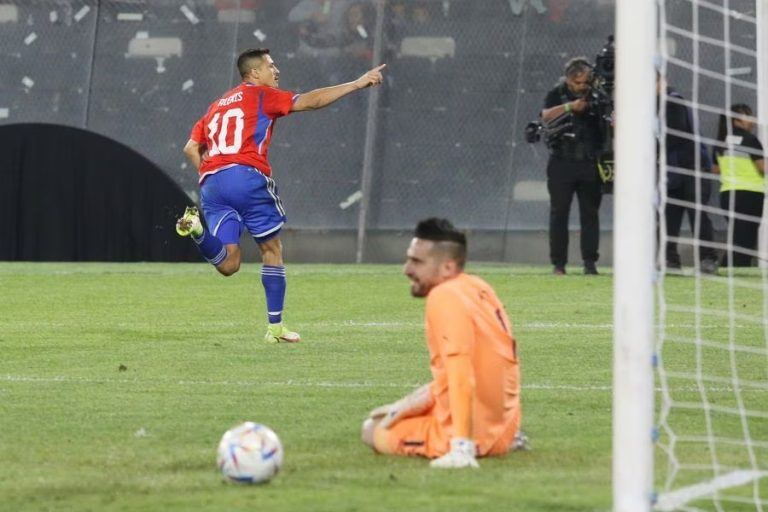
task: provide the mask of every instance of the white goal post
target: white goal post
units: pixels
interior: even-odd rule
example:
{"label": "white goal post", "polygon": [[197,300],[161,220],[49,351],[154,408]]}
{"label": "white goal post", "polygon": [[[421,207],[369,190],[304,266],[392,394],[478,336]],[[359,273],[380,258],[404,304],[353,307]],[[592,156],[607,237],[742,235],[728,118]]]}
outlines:
{"label": "white goal post", "polygon": [[655,87],[656,7],[653,1],[618,0],[616,15],[615,157],[614,256],[614,305],[613,450],[613,500],[615,512],[649,511],[653,489],[653,449],[651,437],[653,422],[653,371],[652,367],[653,335],[654,215],[653,203],[655,164]]}
{"label": "white goal post", "polygon": [[[760,128],[759,137],[764,148],[768,148],[768,130],[764,127],[768,126],[768,29],[768,2],[757,0],[756,4],[757,32],[757,52],[759,56],[757,64],[757,71],[759,91],[757,98],[757,114]],[[768,194],[764,204],[764,215],[760,230],[760,242],[759,247],[763,257],[760,262],[762,267],[768,266]]]}
{"label": "white goal post", "polygon": [[[730,106],[743,103],[752,108],[757,137],[768,149],[768,33],[768,0],[616,0],[616,26],[614,260],[613,449],[613,510],[619,512],[683,510],[687,511],[768,510],[768,200],[764,204],[758,247],[734,244],[735,220],[757,223],[759,216],[734,210],[735,194],[720,191],[720,179],[705,169],[698,149],[694,171],[667,162],[668,136],[689,140],[692,148],[718,148],[727,155],[750,155],[732,134],[735,126]],[[759,267],[736,266],[736,259],[722,257],[720,268],[704,267],[702,247],[722,255],[747,254]],[[667,125],[667,101],[687,108],[690,133]],[[684,176],[695,185],[695,195],[676,196],[667,189],[669,171]],[[684,230],[668,235],[666,222],[669,205],[684,209]],[[671,262],[666,248],[671,241],[687,259],[682,268]],[[669,98],[665,86],[657,100],[657,74],[682,94]],[[715,236],[706,239],[699,231],[705,217],[713,219]],[[711,184],[715,190],[709,195],[701,183]],[[725,137],[718,127],[728,126]]]}

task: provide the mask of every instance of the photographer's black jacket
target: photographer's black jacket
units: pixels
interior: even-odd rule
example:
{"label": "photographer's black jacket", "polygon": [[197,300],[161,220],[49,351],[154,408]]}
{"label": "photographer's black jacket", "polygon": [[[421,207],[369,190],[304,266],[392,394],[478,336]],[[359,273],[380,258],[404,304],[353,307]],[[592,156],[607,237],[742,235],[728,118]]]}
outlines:
{"label": "photographer's black jacket", "polygon": [[[599,113],[588,110],[581,113],[572,113],[573,123],[572,130],[551,143],[550,148],[554,157],[565,160],[578,161],[596,161],[602,142],[601,129],[599,117]],[[544,110],[578,99],[570,91],[565,83],[561,83],[549,91],[545,99]]]}

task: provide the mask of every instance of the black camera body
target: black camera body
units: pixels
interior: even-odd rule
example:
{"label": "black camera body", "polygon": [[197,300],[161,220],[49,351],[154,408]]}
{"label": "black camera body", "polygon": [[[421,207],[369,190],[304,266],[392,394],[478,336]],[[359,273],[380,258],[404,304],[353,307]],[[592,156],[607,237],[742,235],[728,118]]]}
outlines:
{"label": "black camera body", "polygon": [[525,138],[528,143],[534,143],[538,142],[543,138],[548,148],[553,147],[551,146],[562,137],[571,137],[575,136],[572,132],[573,125],[571,116],[563,115],[547,123],[539,121],[533,121],[527,124],[525,128]]}
{"label": "black camera body", "polygon": [[524,134],[526,142],[531,143],[536,143],[540,141],[542,136],[543,126],[541,122],[533,121],[528,123],[525,127]]}
{"label": "black camera body", "polygon": [[614,38],[611,34],[607,39],[606,43],[596,56],[595,63],[592,67],[593,71],[593,82],[587,98],[590,106],[590,113],[610,121],[612,117],[614,108],[613,99],[613,93],[615,81],[615,53]]}
{"label": "black camera body", "polygon": [[610,96],[613,92],[615,80],[615,50],[614,35],[609,35],[607,41],[596,57],[593,69],[595,77],[599,79],[601,83],[600,85]]}

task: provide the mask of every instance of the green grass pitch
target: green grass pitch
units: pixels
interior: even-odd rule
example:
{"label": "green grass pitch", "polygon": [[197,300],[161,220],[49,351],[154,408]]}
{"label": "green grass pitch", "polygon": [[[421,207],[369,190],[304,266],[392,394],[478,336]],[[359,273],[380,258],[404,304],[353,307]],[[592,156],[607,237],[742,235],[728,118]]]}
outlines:
{"label": "green grass pitch", "polygon": [[[409,296],[407,280],[396,265],[288,265],[287,325],[301,333],[305,341],[296,345],[265,345],[265,309],[258,264],[244,265],[239,274],[226,280],[205,264],[60,264],[0,263],[0,510],[19,511],[394,511],[555,511],[610,510],[611,502],[612,279],[610,275],[553,277],[548,267],[473,265],[468,270],[490,281],[507,307],[519,345],[523,378],[523,423],[534,449],[480,461],[481,470],[435,471],[423,459],[385,457],[372,454],[359,440],[360,426],[369,409],[397,398],[429,379],[422,324],[423,302]],[[286,448],[283,470],[272,483],[258,487],[224,483],[215,465],[215,449],[223,431],[244,419],[271,425]],[[689,279],[668,280],[685,298]]]}

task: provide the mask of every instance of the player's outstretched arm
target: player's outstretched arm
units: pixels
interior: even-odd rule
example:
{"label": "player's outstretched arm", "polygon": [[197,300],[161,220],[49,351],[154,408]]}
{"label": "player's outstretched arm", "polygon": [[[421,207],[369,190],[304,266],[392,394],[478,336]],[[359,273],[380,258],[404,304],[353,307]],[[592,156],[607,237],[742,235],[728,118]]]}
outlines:
{"label": "player's outstretched arm", "polygon": [[199,169],[203,156],[206,147],[200,145],[199,143],[191,139],[189,139],[184,147],[183,151],[190,162],[191,162],[195,169]]}
{"label": "player's outstretched arm", "polygon": [[383,77],[381,71],[387,64],[382,64],[370,70],[354,81],[333,86],[316,89],[298,96],[291,109],[291,112],[296,112],[320,109],[329,105],[346,95],[358,90],[381,84]]}
{"label": "player's outstretched arm", "polygon": [[376,420],[380,420],[379,426],[386,429],[398,422],[401,419],[422,414],[429,410],[434,404],[434,398],[432,395],[430,383],[420,387],[405,397],[393,403],[379,407],[370,412],[369,418]]}

